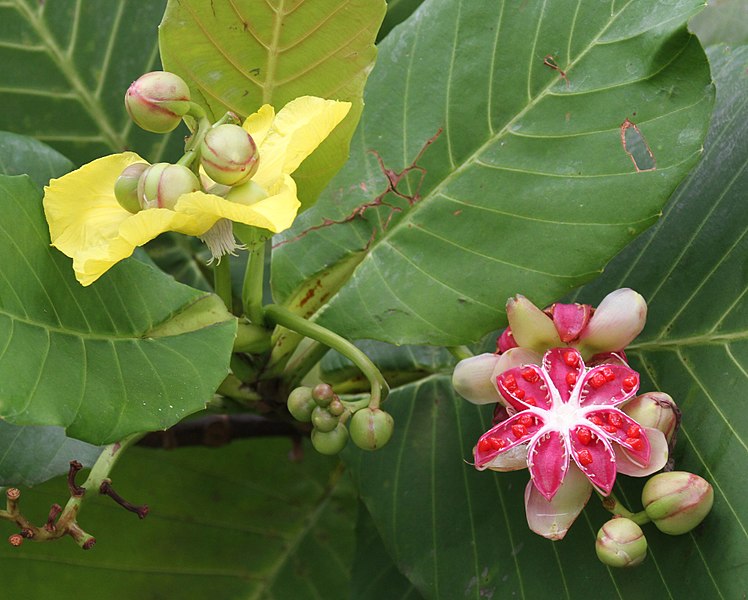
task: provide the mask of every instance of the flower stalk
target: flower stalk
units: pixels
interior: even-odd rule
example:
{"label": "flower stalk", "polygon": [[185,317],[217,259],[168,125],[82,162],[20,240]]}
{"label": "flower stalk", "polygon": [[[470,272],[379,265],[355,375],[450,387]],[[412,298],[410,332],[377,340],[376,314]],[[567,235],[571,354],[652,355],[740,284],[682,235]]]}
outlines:
{"label": "flower stalk", "polygon": [[650,522],[651,520],[647,515],[645,511],[641,511],[637,513],[631,511],[619,501],[615,494],[604,496],[598,492],[598,495],[604,508],[615,516],[624,517],[632,521],[638,525],[642,525]]}

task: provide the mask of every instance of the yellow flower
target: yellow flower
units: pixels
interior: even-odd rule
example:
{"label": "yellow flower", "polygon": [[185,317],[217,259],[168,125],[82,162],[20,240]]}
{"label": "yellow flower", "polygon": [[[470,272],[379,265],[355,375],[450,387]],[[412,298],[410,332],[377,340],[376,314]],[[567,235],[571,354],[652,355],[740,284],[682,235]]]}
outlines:
{"label": "yellow flower", "polygon": [[[291,101],[276,114],[271,106],[265,105],[256,113],[247,118],[243,126],[252,136],[257,146],[260,159],[258,170],[251,180],[252,200],[247,202],[233,194],[227,198],[200,191],[182,195],[172,209],[152,208],[132,214],[120,206],[114,195],[114,184],[124,168],[131,164],[145,161],[136,154],[128,152],[98,159],[58,179],[53,179],[45,189],[44,208],[49,227],[52,245],[73,259],[73,267],[77,279],[84,286],[90,285],[116,263],[130,256],[136,247],[144,244],[165,231],[175,231],[189,235],[210,237],[210,229],[231,235],[231,227],[221,226],[225,219],[277,233],[291,226],[300,205],[292,174],[343,119],[350,109],[350,103],[305,96]],[[223,241],[211,247],[216,255],[232,250],[233,246]]]}

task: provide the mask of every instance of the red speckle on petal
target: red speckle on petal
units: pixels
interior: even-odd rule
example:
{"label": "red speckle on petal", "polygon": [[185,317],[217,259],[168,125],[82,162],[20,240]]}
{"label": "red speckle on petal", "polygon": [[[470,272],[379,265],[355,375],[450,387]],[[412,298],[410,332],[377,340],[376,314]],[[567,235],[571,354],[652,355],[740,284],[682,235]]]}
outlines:
{"label": "red speckle on petal", "polygon": [[570,350],[564,353],[564,362],[570,367],[576,367],[579,363],[579,355],[575,352]]}
{"label": "red speckle on petal", "polygon": [[606,379],[605,375],[601,372],[597,372],[590,378],[590,383],[593,387],[597,389],[601,387],[606,383]]}
{"label": "red speckle on petal", "polygon": [[586,446],[591,442],[592,438],[592,433],[588,428],[584,427],[577,428],[576,434],[577,438],[582,444]]}
{"label": "red speckle on petal", "polygon": [[616,376],[615,375],[612,369],[608,367],[604,367],[602,370],[602,373],[605,378],[608,382],[614,381]]}
{"label": "red speckle on petal", "polygon": [[530,368],[525,368],[521,373],[524,380],[530,383],[536,383],[540,377],[534,369]]}
{"label": "red speckle on petal", "polygon": [[636,438],[640,437],[641,433],[641,431],[638,425],[634,424],[629,427],[626,433],[626,435],[630,438]]}
{"label": "red speckle on petal", "polygon": [[507,389],[512,392],[516,390],[518,386],[514,375],[510,373],[504,377],[504,384]]}
{"label": "red speckle on petal", "polygon": [[637,377],[634,375],[630,375],[623,379],[623,383],[622,381],[624,391],[629,392],[634,389],[637,384]]}
{"label": "red speckle on petal", "polygon": [[608,422],[616,428],[621,428],[623,425],[623,420],[621,416],[616,413],[608,413]]}
{"label": "red speckle on petal", "polygon": [[535,419],[529,414],[523,414],[518,419],[519,423],[526,427],[529,427],[535,424]]}
{"label": "red speckle on petal", "polygon": [[522,389],[517,389],[513,392],[516,397],[521,400],[525,397],[525,391]]}
{"label": "red speckle on petal", "polygon": [[512,425],[511,429],[515,437],[518,439],[526,435],[527,431],[526,432],[526,427],[520,423],[519,423]]}
{"label": "red speckle on petal", "polygon": [[628,437],[625,441],[628,445],[632,447],[634,450],[639,451],[643,450],[644,446],[643,439],[636,437]]}
{"label": "red speckle on petal", "polygon": [[573,386],[576,384],[577,380],[577,373],[573,372],[570,372],[566,374],[566,381],[569,386]]}
{"label": "red speckle on petal", "polygon": [[579,462],[582,466],[586,466],[590,465],[593,461],[593,457],[590,451],[586,449],[582,449],[577,453],[577,457]]}

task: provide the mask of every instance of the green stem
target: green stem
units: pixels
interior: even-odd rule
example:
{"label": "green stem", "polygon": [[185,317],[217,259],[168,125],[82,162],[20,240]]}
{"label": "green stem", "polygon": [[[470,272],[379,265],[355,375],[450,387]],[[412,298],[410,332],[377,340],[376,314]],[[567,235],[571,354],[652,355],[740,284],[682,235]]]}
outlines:
{"label": "green stem", "polygon": [[319,342],[313,340],[304,348],[299,350],[286,365],[284,372],[289,388],[294,388],[298,386],[304,378],[311,370],[329,351],[329,347]]}
{"label": "green stem", "polygon": [[380,372],[368,357],[352,343],[339,335],[315,323],[308,321],[285,308],[277,305],[267,305],[265,309],[265,317],[274,324],[288,328],[317,341],[335,350],[353,362],[361,371],[369,382],[371,389],[371,399],[369,406],[375,410],[386,397],[389,391],[388,385]]}
{"label": "green stem", "polygon": [[464,346],[452,346],[446,348],[458,361],[473,357],[474,355],[468,347],[463,345]]}
{"label": "green stem", "polygon": [[271,332],[266,329],[240,319],[238,325],[237,334],[234,342],[233,351],[235,352],[255,354],[262,354],[268,351],[272,347]]}
{"label": "green stem", "polygon": [[264,279],[265,243],[254,243],[250,246],[248,259],[242,291],[242,298],[245,315],[249,318],[250,322],[258,326],[265,326],[265,319],[263,307],[263,289]]}
{"label": "green stem", "polygon": [[231,279],[231,275],[229,255],[225,255],[213,265],[214,277],[214,288],[215,292],[222,300],[230,313],[233,308],[232,290]]}
{"label": "green stem", "polygon": [[630,511],[626,506],[622,504],[614,494],[610,494],[609,496],[603,496],[598,492],[598,496],[601,500],[603,507],[614,515],[627,518],[640,525],[646,524],[651,520],[647,515],[645,511],[641,511],[637,513]]}

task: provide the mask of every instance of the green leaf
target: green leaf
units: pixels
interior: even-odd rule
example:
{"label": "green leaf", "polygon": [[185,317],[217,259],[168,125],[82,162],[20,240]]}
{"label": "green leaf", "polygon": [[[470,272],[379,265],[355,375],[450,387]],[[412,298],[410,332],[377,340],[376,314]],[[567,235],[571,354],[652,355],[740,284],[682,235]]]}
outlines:
{"label": "green leaf", "polygon": [[748,43],[748,5],[747,0],[710,0],[705,10],[693,18],[689,24],[692,31],[696,33],[704,46],[708,46],[722,43],[736,46]]}
{"label": "green leaf", "polygon": [[170,274],[179,282],[204,291],[213,291],[212,286],[206,274],[208,270],[207,263],[211,256],[205,245],[196,238],[185,236],[172,232],[168,232],[159,236],[147,244],[146,251],[155,264],[165,272]]}
{"label": "green leaf", "polygon": [[356,552],[352,569],[351,580],[351,598],[358,600],[422,600],[422,597],[409,581],[398,570],[387,553],[383,543],[369,514],[364,505],[359,503],[356,532]]}
{"label": "green leaf", "polygon": [[[319,314],[318,322],[351,338],[372,338],[395,343],[461,344],[475,340],[503,322],[503,300],[519,290],[542,306],[599,274],[605,262],[655,220],[667,198],[699,157],[713,98],[708,63],[696,38],[687,33],[685,22],[703,3],[691,0],[671,4],[614,1],[609,12],[595,2],[531,2],[520,11],[512,4],[481,0],[427,0],[411,18],[382,41],[378,62],[367,88],[366,110],[354,141],[352,158],[313,211],[303,214],[275,251],[281,268],[274,277],[275,300],[286,302],[319,273],[345,260],[359,262],[347,285],[320,290],[332,298]],[[639,166],[643,168],[643,135],[656,161],[656,169],[639,173],[621,143],[624,133],[629,145],[639,142]],[[425,171],[412,170],[396,185],[399,196],[387,189],[415,162]],[[376,206],[356,217],[357,207],[381,201],[397,206]],[[565,76],[543,63],[549,54]],[[441,127],[443,133],[428,146]]]}
{"label": "green leaf", "polygon": [[361,114],[363,87],[376,55],[374,41],[385,11],[385,0],[276,0],[264,2],[242,0],[229,3],[207,2],[200,0],[170,0],[160,28],[160,46],[163,63],[167,69],[182,76],[189,84],[195,101],[202,105],[213,122],[229,110],[244,118],[253,113],[263,104],[271,104],[278,110],[289,101],[304,95],[350,101],[354,104],[347,117],[313,155],[308,158],[294,176],[299,186],[299,196],[304,207],[311,206],[325,185],[346,160],[351,137]]}
{"label": "green leaf", "polygon": [[35,184],[41,187],[47,184],[51,178],[58,177],[72,170],[73,166],[69,160],[50,147],[32,138],[8,132],[0,132],[0,175],[17,175],[28,174]]}
{"label": "green leaf", "polygon": [[[384,406],[395,417],[395,432],[388,446],[373,454],[348,452],[345,456],[386,547],[400,569],[427,598],[547,597],[549,589],[562,598],[598,597],[603,598],[738,598],[748,586],[748,547],[744,517],[748,510],[742,474],[748,470],[748,429],[742,406],[748,391],[745,362],[748,318],[743,300],[747,288],[743,268],[748,258],[745,237],[748,215],[744,209],[744,191],[748,186],[748,125],[742,117],[748,97],[748,80],[742,75],[748,62],[748,48],[712,50],[718,102],[702,162],[677,192],[657,227],[624,251],[594,284],[583,289],[576,300],[595,303],[614,288],[630,285],[649,300],[648,326],[628,355],[643,371],[642,390],[658,389],[672,394],[683,410],[683,425],[674,455],[676,468],[700,474],[715,487],[715,504],[711,515],[693,532],[676,538],[659,533],[652,525],[645,526],[650,556],[634,571],[609,569],[596,561],[593,536],[607,518],[594,497],[562,542],[549,542],[526,529],[522,493],[529,476],[525,470],[515,473],[480,473],[464,462],[471,460],[471,449],[480,435],[490,427],[492,407],[475,407],[453,395],[448,375],[436,375],[393,391]],[[616,492],[632,510],[639,510],[642,480],[620,477]]]}
{"label": "green leaf", "polygon": [[0,4],[0,63],[3,67],[0,77],[0,128],[34,137],[48,144],[79,165],[102,155],[129,149],[156,163],[164,156],[180,153],[186,127],[164,137],[143,131],[133,124],[125,111],[123,97],[130,83],[145,72],[158,69],[156,27],[165,4],[163,0],[145,3],[131,0],[117,2],[50,0],[11,0]]}
{"label": "green leaf", "polygon": [[99,447],[66,437],[63,428],[56,427],[15,426],[0,420],[0,447],[2,451],[0,458],[0,486],[32,486],[67,472],[70,461],[75,460],[89,468],[98,457],[101,451]]}
{"label": "green leaf", "polygon": [[386,37],[393,28],[403,22],[422,4],[424,0],[389,0],[387,4],[387,12],[378,35],[378,41]]}
{"label": "green leaf", "polygon": [[0,417],[16,425],[53,425],[65,427],[70,436],[97,444],[117,441],[131,433],[166,428],[191,413],[202,409],[227,373],[237,322],[222,306],[219,298],[178,284],[155,269],[132,260],[121,263],[94,285],[84,289],[74,278],[69,259],[50,247],[47,227],[42,212],[40,193],[25,176],[0,178],[0,206],[5,224],[0,229],[0,258],[4,266],[0,286]]}
{"label": "green leaf", "polygon": [[[135,598],[178,598],[182,600],[228,599],[279,600],[283,599],[310,600],[346,598],[353,545],[355,502],[350,484],[330,460],[315,453],[308,445],[302,462],[289,462],[290,442],[277,438],[236,442],[219,449],[191,448],[168,451],[130,449],[112,474],[114,489],[133,503],[148,503],[151,512],[143,522],[102,496],[85,499],[79,524],[97,538],[97,545],[84,553],[68,538],[46,544],[28,542],[18,549],[4,543],[0,549],[0,559],[3,563],[3,593],[6,597],[75,600],[91,595],[85,590],[98,590],[111,600],[131,600]],[[51,503],[64,501],[68,488],[60,478],[31,491],[23,491],[19,507],[36,523],[45,519]]]}

